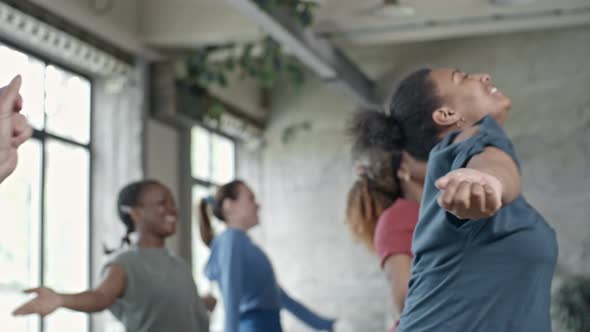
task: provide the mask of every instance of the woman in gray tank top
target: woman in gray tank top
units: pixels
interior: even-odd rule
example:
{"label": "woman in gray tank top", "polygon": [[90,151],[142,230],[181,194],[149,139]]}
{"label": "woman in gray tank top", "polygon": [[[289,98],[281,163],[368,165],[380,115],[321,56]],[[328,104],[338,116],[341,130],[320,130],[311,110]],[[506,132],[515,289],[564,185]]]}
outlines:
{"label": "woman in gray tank top", "polygon": [[[108,309],[123,323],[129,332],[160,332],[164,331],[195,332],[209,331],[207,309],[212,310],[216,304],[213,297],[200,298],[189,267],[182,261],[166,250],[164,245],[167,238],[175,233],[177,218],[176,206],[170,190],[160,183],[152,180],[145,180],[129,184],[120,191],[117,204],[118,214],[128,230],[122,242],[129,244],[130,248],[120,253],[103,268],[103,281],[95,289],[75,294],[58,293],[46,287],[25,290],[29,293],[36,293],[37,297],[13,311],[15,315],[38,314],[42,316],[50,314],[60,307],[88,313],[97,312]],[[138,242],[132,245],[128,235],[134,232],[138,232]]]}

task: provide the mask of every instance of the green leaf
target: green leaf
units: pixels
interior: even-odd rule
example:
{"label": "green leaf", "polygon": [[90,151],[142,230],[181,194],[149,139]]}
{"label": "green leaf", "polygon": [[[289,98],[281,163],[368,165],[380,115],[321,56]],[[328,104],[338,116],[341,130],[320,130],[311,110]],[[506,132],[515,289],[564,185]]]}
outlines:
{"label": "green leaf", "polygon": [[219,72],[217,77],[217,81],[219,85],[223,87],[227,87],[228,83],[226,76],[223,72]]}
{"label": "green leaf", "polygon": [[213,118],[216,119],[220,119],[222,114],[225,112],[226,112],[225,106],[222,104],[218,102],[213,102],[213,103],[209,109],[208,110],[208,115]]}
{"label": "green leaf", "polygon": [[230,71],[233,71],[235,67],[235,60],[234,58],[230,56],[225,61],[225,68]]}

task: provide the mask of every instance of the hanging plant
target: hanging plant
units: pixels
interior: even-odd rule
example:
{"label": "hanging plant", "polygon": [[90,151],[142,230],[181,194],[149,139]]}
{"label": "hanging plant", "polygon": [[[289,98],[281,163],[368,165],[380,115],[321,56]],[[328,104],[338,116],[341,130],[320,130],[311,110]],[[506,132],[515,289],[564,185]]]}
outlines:
{"label": "hanging plant", "polygon": [[308,27],[312,25],[314,17],[313,11],[318,5],[317,1],[303,0],[253,0],[257,5],[263,9],[269,12],[277,10],[283,10],[298,22],[302,27]]}
{"label": "hanging plant", "polygon": [[580,276],[566,278],[561,286],[557,290],[553,297],[554,306],[553,315],[558,320],[571,332],[590,332],[590,277]]}
{"label": "hanging plant", "polygon": [[[269,36],[267,36],[258,42],[251,42],[243,44],[231,43],[204,47],[196,50],[186,61],[187,75],[186,81],[192,85],[196,85],[206,88],[213,85],[224,87],[228,85],[228,74],[238,70],[241,78],[250,77],[258,81],[262,88],[271,88],[280,78],[284,77],[293,85],[300,86],[304,79],[304,71],[300,64],[284,52],[283,47]],[[304,28],[310,27],[314,20],[313,11],[317,6],[316,1],[306,0],[253,0],[257,5],[268,12],[279,11],[285,12]],[[217,55],[222,55],[225,61],[216,61]]]}
{"label": "hanging plant", "polygon": [[[197,85],[204,88],[215,85],[226,87],[228,83],[228,75],[237,71],[242,79],[249,77],[255,79],[262,88],[271,88],[280,78],[286,78],[289,83],[295,86],[301,86],[304,80],[304,71],[300,64],[291,57],[285,54],[281,45],[268,36],[257,43],[247,43],[243,45],[232,43],[216,46],[209,46],[196,51],[186,59],[187,76],[184,80],[191,85]],[[226,56],[224,61],[214,61],[217,55]],[[256,49],[260,54],[253,55]]]}
{"label": "hanging plant", "polygon": [[[222,118],[226,110],[224,105],[218,99],[214,98],[207,92],[207,88],[214,86],[227,87],[229,74],[238,74],[241,79],[250,78],[255,79],[262,88],[271,88],[282,78],[295,87],[300,87],[304,81],[304,69],[298,62],[286,53],[281,45],[268,35],[258,42],[239,43],[230,43],[209,46],[197,49],[187,58],[184,64],[184,75],[180,80],[190,87],[200,98],[200,107],[186,111],[200,113],[189,115],[208,123],[217,123],[217,126],[222,126]],[[268,12],[282,11],[291,17],[304,28],[309,27],[313,22],[313,9],[317,6],[316,2],[301,0],[254,0],[257,5]]]}

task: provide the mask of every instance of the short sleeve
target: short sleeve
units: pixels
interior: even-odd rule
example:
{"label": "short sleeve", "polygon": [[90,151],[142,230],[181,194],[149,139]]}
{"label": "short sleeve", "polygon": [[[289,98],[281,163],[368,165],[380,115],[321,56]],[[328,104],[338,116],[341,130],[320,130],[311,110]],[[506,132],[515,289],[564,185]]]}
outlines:
{"label": "short sleeve", "polygon": [[389,208],[384,211],[379,219],[375,232],[374,242],[375,248],[380,258],[380,264],[383,265],[388,257],[397,254],[404,254],[412,257],[411,247],[413,235],[416,224],[418,220],[419,208],[419,204],[399,199]]}
{"label": "short sleeve", "polygon": [[490,116],[486,116],[478,123],[479,127],[479,133],[469,139],[462,142],[458,143],[456,150],[455,159],[453,160],[452,169],[455,169],[465,167],[473,157],[483,152],[488,147],[495,147],[510,155],[520,170],[520,165],[518,160],[512,143],[500,125]]}
{"label": "short sleeve", "polygon": [[103,276],[111,266],[120,266],[125,272],[127,281],[126,284],[126,288],[122,296],[116,300],[116,301],[109,309],[115,317],[119,317],[122,313],[124,305],[130,303],[135,296],[136,292],[135,285],[137,284],[136,279],[137,278],[134,266],[135,252],[127,251],[119,254],[103,266],[101,273]]}

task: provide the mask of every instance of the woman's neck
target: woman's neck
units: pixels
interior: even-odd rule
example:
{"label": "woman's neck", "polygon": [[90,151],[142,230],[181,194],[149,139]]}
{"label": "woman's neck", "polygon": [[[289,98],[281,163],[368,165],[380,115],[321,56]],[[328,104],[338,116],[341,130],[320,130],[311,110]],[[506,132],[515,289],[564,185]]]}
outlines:
{"label": "woman's neck", "polygon": [[165,244],[165,238],[164,238],[149,234],[141,234],[137,243],[137,246],[143,248],[163,248]]}
{"label": "woman's neck", "polygon": [[249,228],[244,226],[244,225],[237,224],[233,223],[229,223],[228,222],[227,227],[231,229],[235,229],[240,230],[244,232],[247,232]]}
{"label": "woman's neck", "polygon": [[420,204],[422,197],[423,183],[419,183],[411,179],[408,181],[400,181],[403,195],[402,194],[403,198],[407,200],[416,202]]}

